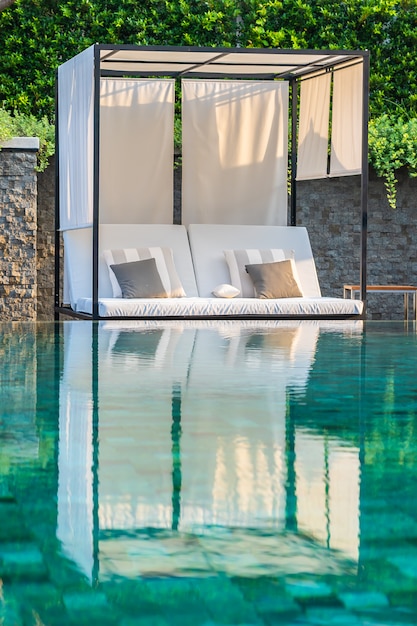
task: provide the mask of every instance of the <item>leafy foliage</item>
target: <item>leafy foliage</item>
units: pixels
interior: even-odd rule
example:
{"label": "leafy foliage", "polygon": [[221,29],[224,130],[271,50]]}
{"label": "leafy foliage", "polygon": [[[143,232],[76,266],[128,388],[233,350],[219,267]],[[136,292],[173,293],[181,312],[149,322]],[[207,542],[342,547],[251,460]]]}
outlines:
{"label": "leafy foliage", "polygon": [[396,208],[396,187],[397,181],[395,171],[407,166],[410,176],[417,176],[417,118],[406,120],[402,118],[393,118],[385,114],[369,122],[369,156],[377,174],[384,178],[387,191],[388,202],[392,208]]}
{"label": "leafy foliage", "polygon": [[55,71],[60,64],[95,42],[108,43],[130,43],[146,45],[169,45],[232,46],[329,49],[369,49],[371,54],[371,115],[375,116],[395,112],[400,105],[413,115],[417,115],[417,0],[347,0],[337,3],[332,0],[163,0],[112,0],[17,0],[12,6],[0,13],[0,101],[4,101],[7,108],[53,119]]}
{"label": "leafy foliage", "polygon": [[0,13],[0,100],[8,110],[50,121],[54,121],[55,75],[59,65],[95,42],[152,45],[174,45],[272,47],[295,49],[369,49],[371,58],[370,101],[371,126],[370,131],[370,150],[371,162],[386,181],[391,205],[395,204],[395,173],[398,163],[403,163],[414,172],[417,147],[403,133],[415,128],[415,121],[406,122],[406,118],[417,118],[417,0],[411,0],[286,0],[139,0],[15,0],[13,5]]}
{"label": "leafy foliage", "polygon": [[37,137],[39,140],[39,145],[37,171],[44,171],[49,161],[49,157],[53,155],[55,150],[55,132],[54,127],[45,116],[39,120],[33,115],[28,115],[17,113],[13,116],[3,108],[0,111],[0,144],[9,139],[15,136],[20,137],[24,136],[31,137]]}
{"label": "leafy foliage", "polygon": [[247,45],[287,48],[338,49],[366,49],[370,51],[371,65],[370,105],[372,117],[395,111],[400,105],[417,116],[417,59],[415,53],[417,45],[417,3],[413,0],[348,0],[338,3],[333,0],[288,1],[270,0],[261,0],[257,2],[248,2],[251,6],[256,5],[256,20],[251,17],[247,27]]}
{"label": "leafy foliage", "polygon": [[9,112],[5,108],[0,108],[0,144],[9,139],[13,137],[14,127],[12,118]]}

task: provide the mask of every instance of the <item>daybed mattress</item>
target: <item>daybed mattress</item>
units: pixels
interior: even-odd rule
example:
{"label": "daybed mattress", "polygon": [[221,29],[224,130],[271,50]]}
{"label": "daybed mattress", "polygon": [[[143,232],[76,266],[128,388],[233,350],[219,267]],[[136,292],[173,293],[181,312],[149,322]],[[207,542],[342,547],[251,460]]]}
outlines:
{"label": "daybed mattress", "polygon": [[[188,317],[267,316],[357,316],[362,314],[363,304],[360,300],[327,297],[272,299],[240,298],[229,299],[194,297],[188,298],[136,299],[103,298],[99,300],[99,316],[103,318],[110,317],[144,317],[149,318]],[[77,303],[77,312],[92,313],[92,298],[80,298]]]}

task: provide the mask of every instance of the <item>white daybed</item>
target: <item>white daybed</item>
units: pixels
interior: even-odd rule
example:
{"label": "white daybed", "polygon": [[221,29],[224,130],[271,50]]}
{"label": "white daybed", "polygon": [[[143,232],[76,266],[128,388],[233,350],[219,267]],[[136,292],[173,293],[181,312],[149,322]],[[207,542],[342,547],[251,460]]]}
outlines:
{"label": "white daybed", "polygon": [[[276,318],[323,317],[347,318],[361,316],[363,302],[351,299],[322,297],[307,232],[303,227],[212,225],[193,224],[188,227],[188,232],[183,225],[138,225],[102,224],[100,228],[99,283],[99,318],[177,318],[232,317],[237,318],[260,317]],[[254,297],[215,297],[212,292],[217,286],[232,283],[224,252],[231,249],[281,249],[293,255],[303,297],[271,299],[262,299]],[[114,297],[108,269],[103,254],[104,250],[164,247],[172,248],[175,267],[185,293],[185,297],[169,298],[132,298]],[[72,309],[79,314],[92,314],[91,286],[92,280],[89,262],[92,251],[92,229],[69,230],[64,234],[67,266],[68,290]]]}
{"label": "white daybed", "polygon": [[[87,318],[282,318],[361,317],[365,314],[366,280],[367,154],[368,53],[359,51],[302,51],[124,46],[96,44],[65,63],[58,69],[57,144],[57,167],[55,313]],[[362,211],[360,261],[361,300],[345,299],[341,297],[322,298],[307,230],[296,225],[296,180],[360,174]],[[108,268],[110,255],[114,266],[123,264],[112,253],[146,247],[170,248],[184,297],[147,298],[146,292],[124,297]],[[266,298],[243,289],[235,298],[214,297],[213,290],[221,284],[235,284],[224,250],[280,250],[278,258],[288,261],[298,276],[299,288],[278,298],[275,291]],[[181,82],[182,138],[182,186],[180,214],[174,214],[174,187],[173,178],[175,82]],[[288,208],[288,121],[290,109],[292,130],[291,155],[291,204]],[[149,262],[150,271],[160,275],[161,267]],[[63,235],[64,253],[59,249]],[[125,262],[132,259],[123,252]],[[64,257],[64,272],[59,266]]]}

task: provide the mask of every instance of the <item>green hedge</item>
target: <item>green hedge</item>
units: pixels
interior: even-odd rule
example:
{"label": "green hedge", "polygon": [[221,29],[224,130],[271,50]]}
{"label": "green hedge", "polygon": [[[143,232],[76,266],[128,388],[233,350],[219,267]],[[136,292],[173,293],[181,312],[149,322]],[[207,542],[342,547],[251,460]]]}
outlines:
{"label": "green hedge", "polygon": [[404,164],[414,176],[417,147],[415,136],[417,105],[417,0],[309,0],[91,0],[17,0],[12,6],[0,13],[0,100],[9,111],[17,111],[13,124],[33,124],[39,119],[39,132],[49,135],[45,144],[45,154],[50,152],[53,141],[48,123],[54,121],[56,69],[59,65],[94,43],[130,43],[146,45],[175,45],[273,47],[296,49],[369,49],[371,61],[370,92],[370,160],[379,175],[385,177],[390,205],[395,207],[395,171]]}
{"label": "green hedge", "polygon": [[0,13],[0,102],[4,101],[6,108],[53,120],[55,72],[59,65],[95,42],[172,45],[228,46],[330,49],[369,49],[371,57],[371,85],[370,102],[371,118],[388,113],[395,114],[401,106],[411,116],[417,117],[417,0],[346,0],[339,2],[331,0],[182,0],[78,0],[58,2],[54,0],[17,0],[12,6]]}
{"label": "green hedge", "polygon": [[54,127],[45,116],[38,120],[34,115],[27,115],[20,113],[13,115],[3,108],[0,108],[0,145],[13,137],[37,137],[39,140],[39,149],[37,163],[37,171],[44,171],[48,164],[50,157],[55,153],[55,131]]}
{"label": "green hedge", "polygon": [[400,117],[391,117],[387,114],[370,121],[369,130],[369,159],[377,174],[384,178],[388,202],[392,208],[396,208],[397,192],[397,186],[396,171],[404,167],[408,168],[409,175],[413,177],[417,176],[417,118],[407,119]]}

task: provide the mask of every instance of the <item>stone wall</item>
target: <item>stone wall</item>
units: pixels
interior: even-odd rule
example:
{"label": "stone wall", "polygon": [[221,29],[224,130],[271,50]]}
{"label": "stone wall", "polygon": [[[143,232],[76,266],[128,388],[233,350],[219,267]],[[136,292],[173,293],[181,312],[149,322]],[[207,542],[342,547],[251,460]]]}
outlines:
{"label": "stone wall", "polygon": [[[343,296],[343,285],[347,283],[359,283],[360,267],[360,176],[299,182],[297,192],[297,223],[308,228],[323,295]],[[397,209],[391,209],[387,202],[384,184],[371,170],[370,176],[368,220],[368,283],[417,284],[417,178],[410,178],[405,170],[399,172],[398,198]],[[38,234],[41,247],[42,228],[47,228],[47,235],[44,239],[46,250],[37,252],[44,258],[43,275],[39,279],[39,290],[42,279],[44,302],[39,301],[38,307],[44,319],[53,318],[53,298],[52,291],[53,269],[53,239],[51,234],[53,227],[54,174],[52,165],[46,172],[39,175],[38,183],[39,203],[39,225],[41,218],[44,223]],[[368,319],[403,319],[403,299],[401,295],[383,294],[368,294]],[[181,168],[175,171],[175,215],[178,222],[181,197]]]}
{"label": "stone wall", "polygon": [[30,138],[26,142],[22,138],[15,142],[8,142],[0,151],[0,320],[35,320],[37,312],[37,287],[36,264],[37,234],[37,191],[35,167],[36,163],[36,153],[39,144],[38,140]]}
{"label": "stone wall", "polygon": [[[0,311],[1,319],[25,319],[54,320],[54,228],[55,176],[53,159],[45,172],[38,174],[36,191],[35,152],[17,152],[3,149],[0,153]],[[360,176],[324,180],[299,182],[297,193],[297,223],[308,228],[323,295],[342,296],[344,283],[359,283],[360,259]],[[397,209],[393,210],[388,205],[383,182],[371,170],[369,192],[368,231],[368,283],[417,284],[417,179],[409,178],[406,171],[399,171],[398,200]],[[401,295],[383,294],[368,294],[368,319],[403,319],[403,299]],[[181,168],[175,172],[175,215],[178,222],[181,191]]]}
{"label": "stone wall", "polygon": [[55,238],[55,160],[53,156],[46,171],[38,174],[38,236],[37,259],[38,304],[37,319],[40,321],[54,320],[54,306],[55,302],[54,295],[55,288],[54,283],[54,260]]}
{"label": "stone wall", "polygon": [[[360,176],[297,182],[297,225],[303,225],[308,229],[323,296],[343,297],[343,284],[358,284],[360,279],[360,240],[361,222],[360,199]],[[397,207],[394,211],[388,204],[384,183],[371,169],[370,174],[368,203],[367,280],[369,284],[406,284],[417,285],[417,178],[410,178],[405,170],[398,171],[398,192]],[[404,319],[404,303],[402,294],[375,294],[369,293],[367,305],[367,319]],[[176,171],[175,182],[176,217],[178,222],[181,184],[181,170]]]}
{"label": "stone wall", "polygon": [[[343,296],[343,284],[359,282],[360,262],[360,177],[346,177],[335,179],[299,182],[297,196],[297,223],[308,228],[309,233],[323,295]],[[367,279],[368,284],[406,284],[417,285],[417,178],[409,178],[407,171],[399,171],[399,177],[397,209],[393,209],[388,205],[383,181],[371,171],[369,185]],[[404,303],[402,294],[368,294],[368,319],[404,319]]]}

